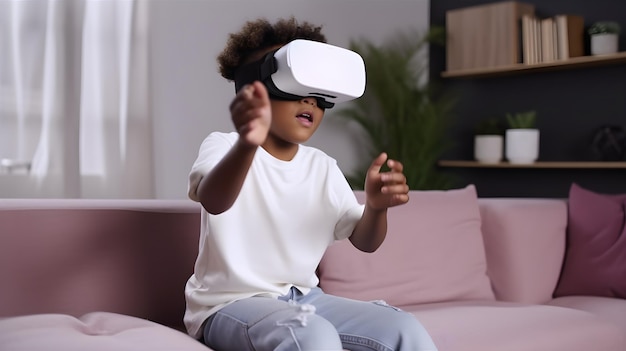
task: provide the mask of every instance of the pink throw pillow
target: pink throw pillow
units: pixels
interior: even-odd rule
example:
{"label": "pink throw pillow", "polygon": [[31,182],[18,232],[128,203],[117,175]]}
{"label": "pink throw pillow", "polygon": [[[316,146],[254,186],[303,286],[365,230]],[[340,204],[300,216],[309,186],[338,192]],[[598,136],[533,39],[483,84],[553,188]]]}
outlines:
{"label": "pink throw pillow", "polygon": [[[424,303],[460,300],[495,300],[486,271],[486,260],[481,231],[481,223],[476,188],[471,184],[465,188],[445,191],[410,191],[410,203],[388,209],[388,231],[386,239],[375,253],[364,253],[353,247],[349,240],[337,242],[329,247],[319,267],[320,286],[327,293],[366,301],[383,299],[388,303],[399,307]],[[359,199],[364,201],[364,193],[356,192]]]}
{"label": "pink throw pillow", "polygon": [[601,194],[583,188],[576,184],[571,184],[568,202],[568,220],[567,243],[565,258],[559,282],[554,292],[555,297],[573,295],[585,295],[626,298],[626,229],[625,222],[626,194],[615,195]]}
{"label": "pink throw pillow", "polygon": [[491,280],[493,290],[497,300],[533,304],[541,304],[551,300],[561,271],[565,249],[565,241],[567,222],[567,202],[562,199],[530,198],[483,198],[479,200],[481,213],[482,229],[485,245],[489,276]]}

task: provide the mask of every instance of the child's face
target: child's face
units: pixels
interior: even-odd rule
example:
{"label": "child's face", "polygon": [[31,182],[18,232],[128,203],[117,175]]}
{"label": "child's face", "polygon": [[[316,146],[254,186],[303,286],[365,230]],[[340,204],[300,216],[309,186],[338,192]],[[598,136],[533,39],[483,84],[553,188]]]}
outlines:
{"label": "child's face", "polygon": [[276,100],[271,99],[272,117],[272,124],[271,122],[269,137],[280,143],[285,142],[292,144],[300,144],[309,140],[321,123],[324,116],[324,110],[317,106],[317,99],[310,97],[295,101]]}
{"label": "child's face", "polygon": [[[294,101],[271,99],[272,121],[268,137],[274,144],[300,144],[309,140],[321,123],[324,116],[324,110],[317,106],[317,100],[311,97],[307,97],[300,100]],[[261,58],[268,52],[279,48],[283,45],[276,45],[256,53],[249,58],[246,62],[252,62]]]}

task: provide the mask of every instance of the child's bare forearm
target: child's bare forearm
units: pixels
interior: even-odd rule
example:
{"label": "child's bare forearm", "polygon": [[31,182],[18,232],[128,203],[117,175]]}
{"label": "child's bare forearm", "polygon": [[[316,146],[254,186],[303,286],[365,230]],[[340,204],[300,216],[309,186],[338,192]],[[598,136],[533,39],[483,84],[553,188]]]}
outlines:
{"label": "child's bare forearm", "polygon": [[350,235],[350,240],[355,247],[364,252],[375,252],[384,240],[387,232],[387,209],[375,210],[366,205],[363,215],[355,227],[351,236]]}
{"label": "child's bare forearm", "polygon": [[238,196],[251,164],[258,146],[251,146],[238,141],[215,167],[201,181],[198,186],[197,193],[203,207],[211,214],[219,214],[229,209],[235,201]]}

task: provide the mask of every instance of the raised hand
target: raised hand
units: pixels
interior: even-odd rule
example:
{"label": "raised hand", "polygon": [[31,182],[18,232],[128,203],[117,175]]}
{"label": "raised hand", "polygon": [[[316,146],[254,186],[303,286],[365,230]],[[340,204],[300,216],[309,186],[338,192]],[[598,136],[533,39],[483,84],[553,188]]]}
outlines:
{"label": "raised hand", "polygon": [[243,87],[237,94],[230,105],[230,111],[232,120],[236,129],[240,136],[240,141],[251,146],[261,146],[265,141],[268,134],[271,122],[271,107],[268,93],[264,85],[260,81],[256,81]]}
{"label": "raised hand", "polygon": [[[376,210],[380,210],[406,203],[409,201],[409,188],[406,182],[406,178],[403,173],[403,166],[401,162],[395,160],[389,159],[386,153],[381,153],[372,163],[367,172],[365,184],[366,200],[367,205]],[[381,169],[385,162],[390,169],[388,172],[381,172]]]}

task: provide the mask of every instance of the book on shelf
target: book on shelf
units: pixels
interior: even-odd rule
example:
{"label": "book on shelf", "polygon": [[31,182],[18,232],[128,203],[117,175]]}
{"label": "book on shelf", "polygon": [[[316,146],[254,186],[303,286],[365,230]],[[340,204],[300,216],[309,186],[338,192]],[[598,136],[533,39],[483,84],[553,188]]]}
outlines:
{"label": "book on shelf", "polygon": [[534,63],[538,63],[542,62],[542,44],[541,27],[539,18],[533,17],[533,37],[532,41],[534,50]]}
{"label": "book on shelf", "polygon": [[532,34],[533,16],[529,15],[523,15],[521,21],[521,34],[522,50],[522,63],[529,64],[535,63],[534,61],[533,44],[534,40],[531,40]]}
{"label": "book on shelf", "polygon": [[522,51],[523,63],[528,64],[535,64],[559,60],[563,60],[584,55],[584,21],[583,16],[567,14],[561,14],[553,17],[539,18],[534,15],[524,15],[521,20],[522,42]]}
{"label": "book on shelf", "polygon": [[584,18],[579,15],[565,14],[555,15],[555,20],[557,28],[558,46],[558,59],[566,59],[574,57],[583,56],[584,54]]}
{"label": "book on shelf", "polygon": [[523,63],[528,64],[536,64],[541,62],[542,54],[540,20],[534,15],[522,15],[522,39],[523,45],[522,49]]}
{"label": "book on shelf", "polygon": [[487,4],[470,6],[446,11],[446,65],[448,71],[504,66],[522,63],[522,46],[520,42],[521,35],[518,24],[523,15],[534,14],[535,9],[534,5],[516,1],[505,1]]}
{"label": "book on shelf", "polygon": [[541,62],[551,62],[557,59],[556,55],[557,53],[555,49],[557,44],[554,41],[553,31],[554,19],[550,17],[546,18],[542,18],[539,22],[541,30]]}

